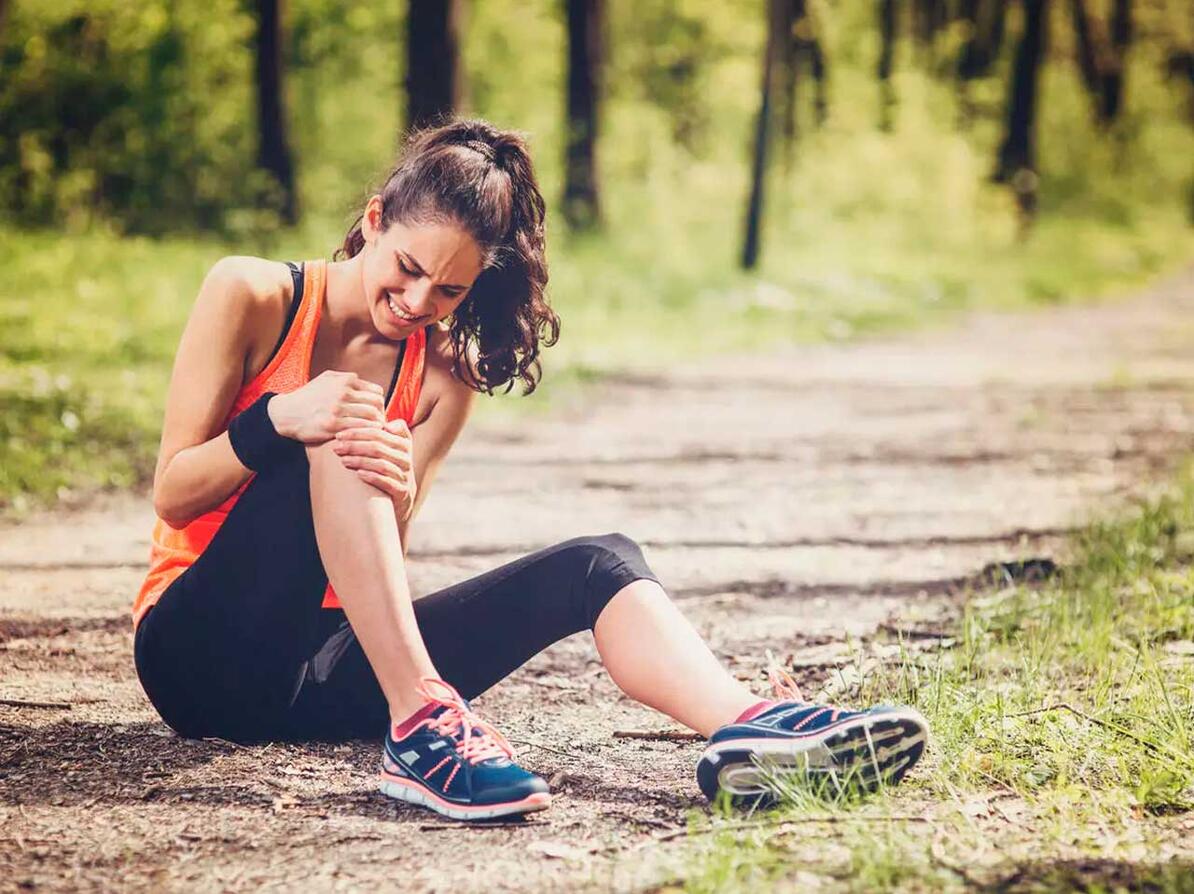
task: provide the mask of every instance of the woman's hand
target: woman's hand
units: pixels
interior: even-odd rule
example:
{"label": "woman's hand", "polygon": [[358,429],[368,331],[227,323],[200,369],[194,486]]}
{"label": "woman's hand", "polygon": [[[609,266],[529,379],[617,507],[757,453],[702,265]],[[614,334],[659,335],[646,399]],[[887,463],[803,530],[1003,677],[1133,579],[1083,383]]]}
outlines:
{"label": "woman's hand", "polygon": [[412,437],[406,422],[397,418],[379,427],[366,421],[342,429],[336,434],[332,448],[341,458],[346,467],[355,470],[361,479],[386,493],[394,504],[399,518],[407,519],[414,505],[416,492],[416,483],[413,471]]}
{"label": "woman's hand", "polygon": [[380,386],[350,372],[327,370],[293,392],[275,395],[268,403],[268,413],[278,433],[308,445],[316,445],[330,440],[347,427],[365,425],[379,428],[385,424],[384,391]]}

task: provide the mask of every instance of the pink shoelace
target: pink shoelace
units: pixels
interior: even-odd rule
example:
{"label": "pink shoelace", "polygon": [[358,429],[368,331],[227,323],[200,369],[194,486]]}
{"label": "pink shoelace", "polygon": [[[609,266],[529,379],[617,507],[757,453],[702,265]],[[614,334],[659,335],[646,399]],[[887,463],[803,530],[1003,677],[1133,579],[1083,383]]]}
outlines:
{"label": "pink shoelace", "polygon": [[437,716],[423,720],[416,727],[423,726],[455,740],[457,753],[464,759],[474,764],[487,759],[513,756],[513,747],[497,729],[473,712],[454,688],[443,680],[433,677],[423,677],[417,689],[430,703],[446,708]]}
{"label": "pink shoelace", "polygon": [[[781,700],[788,700],[811,705],[804,698],[798,685],[790,674],[780,666],[769,650],[767,656],[769,664],[768,678],[776,697]],[[830,722],[836,721],[844,709],[834,706],[823,706],[803,719],[795,728],[799,729],[827,711],[831,711]]]}

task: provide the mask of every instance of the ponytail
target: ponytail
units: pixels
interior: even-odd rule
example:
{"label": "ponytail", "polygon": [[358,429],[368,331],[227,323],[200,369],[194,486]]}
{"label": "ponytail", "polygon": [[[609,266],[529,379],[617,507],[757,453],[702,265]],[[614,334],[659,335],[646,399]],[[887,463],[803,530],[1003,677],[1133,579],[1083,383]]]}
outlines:
{"label": "ponytail", "polygon": [[[456,120],[411,133],[398,162],[380,186],[383,229],[397,221],[409,224],[450,221],[470,234],[482,251],[484,266],[465,301],[453,312],[450,333],[457,374],[475,389],[489,394],[503,385],[508,393],[517,378],[523,381],[525,395],[534,391],[542,372],[538,359],[541,340],[546,347],[558,342],[560,321],[545,297],[548,277],[545,249],[545,206],[524,137],[480,120]],[[353,258],[364,249],[361,212],[333,258]],[[470,343],[478,346],[475,371],[468,362]]]}

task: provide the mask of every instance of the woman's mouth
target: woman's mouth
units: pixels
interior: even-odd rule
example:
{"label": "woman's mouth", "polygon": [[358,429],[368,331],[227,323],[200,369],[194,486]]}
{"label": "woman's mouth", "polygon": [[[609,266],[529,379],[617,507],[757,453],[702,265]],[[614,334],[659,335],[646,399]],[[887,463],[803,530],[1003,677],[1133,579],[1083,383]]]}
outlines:
{"label": "woman's mouth", "polygon": [[410,315],[400,307],[391,295],[387,294],[386,299],[387,306],[393,316],[401,323],[407,324],[419,321],[423,318],[423,315]]}

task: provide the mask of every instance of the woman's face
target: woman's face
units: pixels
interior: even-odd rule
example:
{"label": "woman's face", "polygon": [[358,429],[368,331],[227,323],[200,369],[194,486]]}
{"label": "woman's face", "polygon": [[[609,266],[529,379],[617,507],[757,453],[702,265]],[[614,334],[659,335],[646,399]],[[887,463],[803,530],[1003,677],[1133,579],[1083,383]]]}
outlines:
{"label": "woman's face", "polygon": [[362,266],[362,281],[371,316],[379,332],[394,340],[404,339],[415,331],[449,315],[465,300],[483,265],[481,250],[470,235],[455,225],[434,223],[407,225],[396,221],[384,230],[379,229],[381,214],[380,201],[375,198],[367,206],[362,226],[366,244]]}

